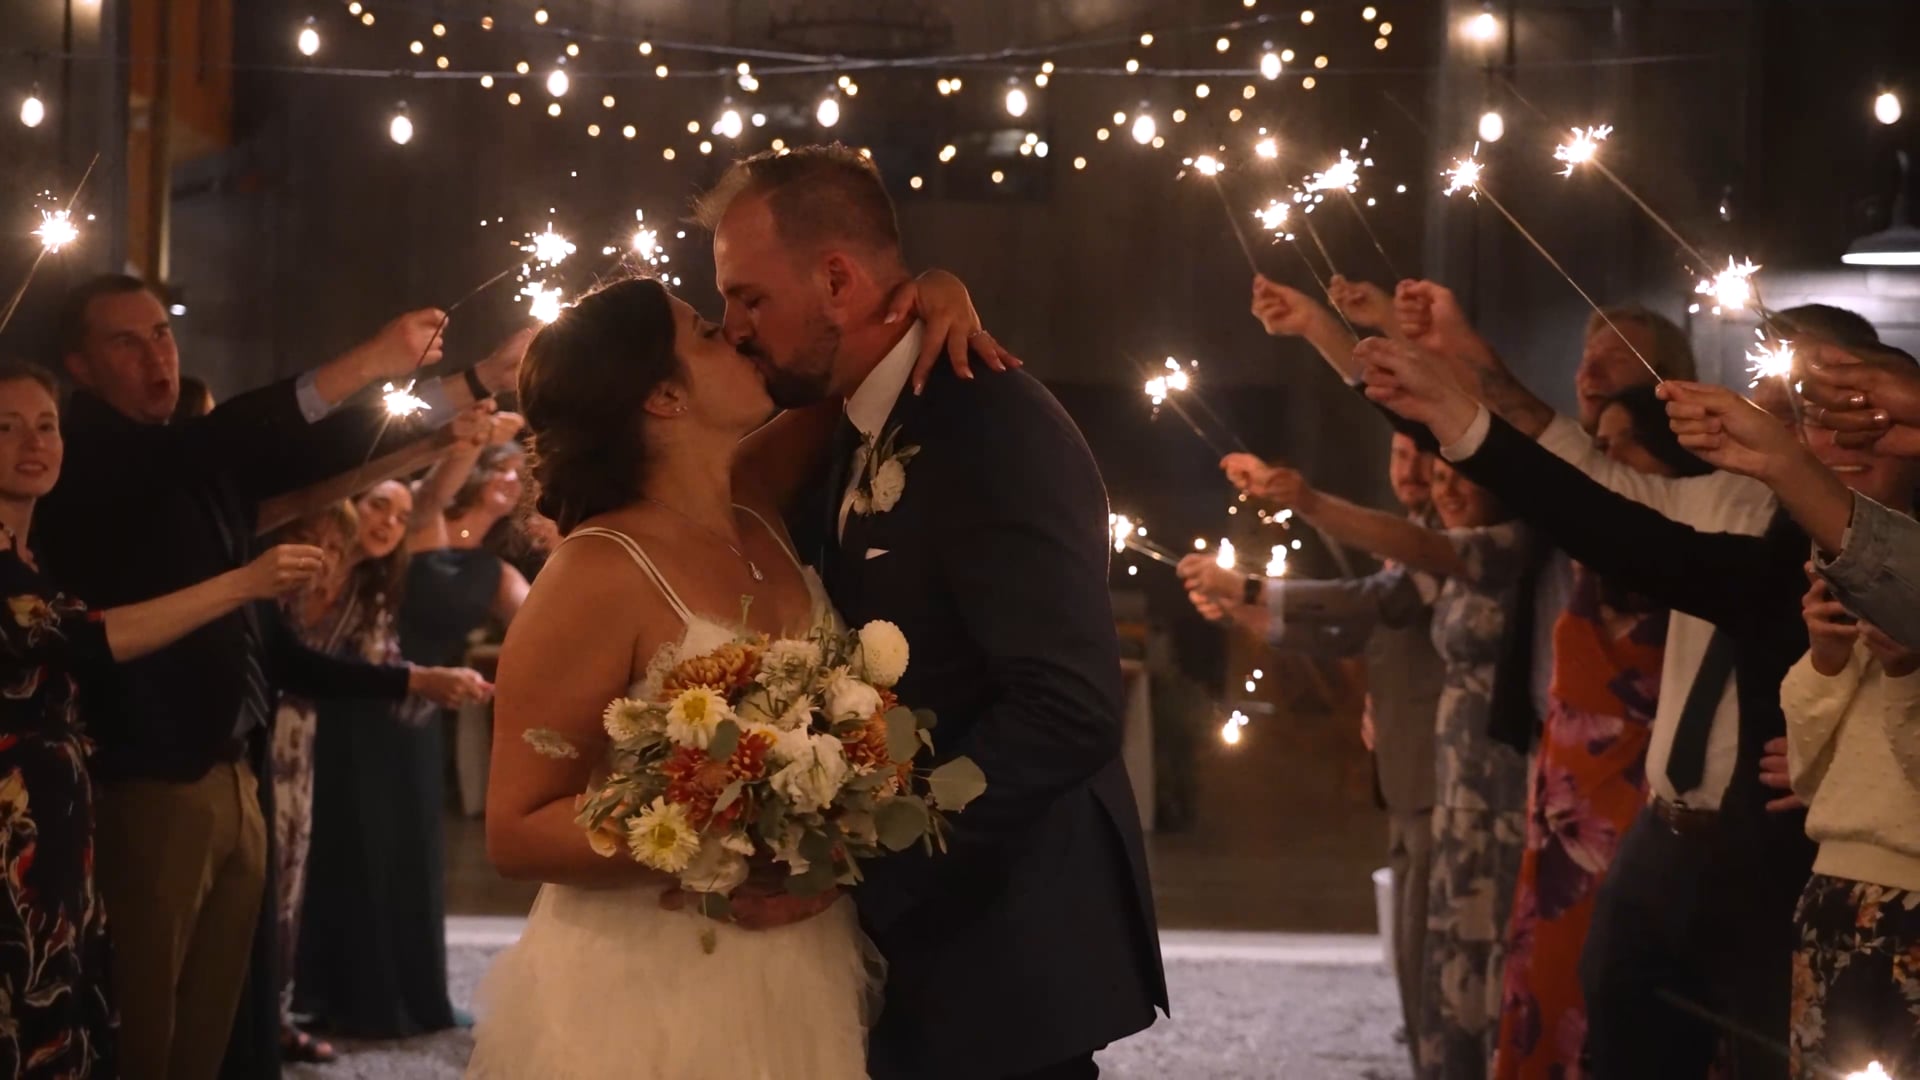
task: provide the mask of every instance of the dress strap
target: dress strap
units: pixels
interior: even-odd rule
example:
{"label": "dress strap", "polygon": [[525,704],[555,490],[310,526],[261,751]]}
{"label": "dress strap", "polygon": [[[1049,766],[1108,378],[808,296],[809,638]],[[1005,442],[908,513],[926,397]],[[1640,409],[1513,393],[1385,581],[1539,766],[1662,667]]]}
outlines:
{"label": "dress strap", "polygon": [[762,524],[773,537],[776,542],[794,563],[796,567],[804,572],[806,568],[794,549],[790,545],[785,535],[781,530],[777,529],[761,515],[750,507],[735,503],[735,508],[747,512]]}
{"label": "dress strap", "polygon": [[585,536],[596,536],[611,540],[620,545],[659,589],[677,615],[686,623],[690,624],[695,621],[692,613],[666,580],[663,574],[635,540],[624,533],[600,527],[576,528],[568,537],[568,541]]}

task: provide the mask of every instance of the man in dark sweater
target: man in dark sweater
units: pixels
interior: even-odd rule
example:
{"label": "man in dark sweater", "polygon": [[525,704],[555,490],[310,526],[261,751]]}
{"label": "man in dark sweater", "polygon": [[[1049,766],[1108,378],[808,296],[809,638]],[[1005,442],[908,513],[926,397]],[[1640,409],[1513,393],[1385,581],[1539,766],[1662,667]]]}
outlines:
{"label": "man in dark sweater", "polygon": [[[267,842],[255,774],[245,759],[268,722],[273,679],[291,687],[322,680],[331,691],[392,697],[394,673],[355,665],[322,671],[276,642],[257,610],[246,609],[211,624],[170,648],[121,669],[118,680],[86,702],[97,746],[99,883],[113,917],[124,1076],[201,1080],[217,1075],[245,973],[262,894]],[[70,297],[61,325],[65,367],[79,387],[62,418],[67,455],[62,484],[43,501],[34,543],[52,577],[90,602],[110,606],[150,597],[242,564],[251,556],[260,503],[356,468],[382,440],[390,444],[422,436],[423,426],[392,424],[376,409],[338,407],[370,384],[405,377],[436,358],[444,314],[427,310],[402,316],[370,340],[305,376],[236,397],[203,419],[171,424],[179,392],[179,362],[165,305],[143,281],[114,274],[82,284]],[[488,392],[513,385],[519,356],[508,352],[425,393],[437,420]]]}

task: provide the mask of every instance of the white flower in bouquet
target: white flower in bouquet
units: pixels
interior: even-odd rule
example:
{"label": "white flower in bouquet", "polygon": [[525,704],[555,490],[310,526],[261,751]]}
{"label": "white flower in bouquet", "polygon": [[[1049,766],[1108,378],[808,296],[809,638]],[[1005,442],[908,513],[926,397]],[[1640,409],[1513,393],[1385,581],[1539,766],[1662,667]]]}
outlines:
{"label": "white flower in bouquet", "polygon": [[836,669],[824,692],[825,710],[829,719],[835,723],[868,719],[879,711],[882,703],[878,691],[843,668]]}
{"label": "white flower in bouquet", "polygon": [[725,699],[718,691],[705,687],[692,687],[680,693],[674,700],[667,713],[667,734],[676,745],[706,749],[719,724],[735,718]]}
{"label": "white flower in bouquet", "polygon": [[[840,740],[826,733],[809,736],[807,752],[793,758],[770,778],[773,789],[791,803],[795,812],[803,814],[817,812],[832,804],[849,775],[850,769]],[[793,733],[787,733],[782,740],[790,738]]]}
{"label": "white flower in bouquet", "polygon": [[646,702],[629,698],[620,698],[610,703],[603,714],[603,724],[608,737],[618,744],[630,743],[643,737],[649,729],[652,722],[648,714],[649,707]]}
{"label": "white flower in bouquet", "polygon": [[668,643],[657,650],[644,672],[641,689],[638,696],[647,701],[659,701],[666,676],[678,664],[678,648],[676,643]]}
{"label": "white flower in bouquet", "polygon": [[775,719],[772,726],[782,732],[802,731],[810,725],[815,705],[811,697],[803,695],[797,698],[782,715]]}
{"label": "white flower in bouquet", "polygon": [[803,725],[783,729],[777,732],[773,746],[767,752],[768,759],[775,765],[783,765],[795,762],[806,762],[811,760],[813,753],[811,734]]}
{"label": "white flower in bouquet", "polygon": [[817,642],[804,639],[782,639],[771,642],[761,657],[758,682],[783,698],[802,689],[812,673],[823,661],[822,650]]}
{"label": "white flower in bouquet", "polygon": [[769,842],[774,860],[787,864],[791,875],[800,875],[806,873],[811,867],[810,861],[800,853],[800,845],[806,834],[806,830],[792,820],[783,822],[781,833]]}
{"label": "white flower in bouquet", "polygon": [[882,620],[868,622],[859,632],[860,656],[866,679],[874,686],[889,688],[897,685],[908,667],[909,647],[906,637],[895,624]]}
{"label": "white flower in bouquet", "polygon": [[[749,870],[746,854],[751,853],[752,843],[744,838],[730,836],[724,838],[711,836],[703,842],[699,851],[679,877],[681,887],[694,892],[705,893],[729,894],[747,879]],[[737,850],[742,841],[747,849],[746,853]]]}
{"label": "white flower in bouquet", "polygon": [[629,822],[628,835],[629,847],[636,861],[650,868],[668,873],[679,873],[687,868],[701,847],[701,838],[689,821],[684,808],[677,804],[670,804],[663,798],[656,798],[649,807]]}
{"label": "white flower in bouquet", "polygon": [[890,458],[880,464],[874,472],[872,480],[871,512],[882,513],[889,511],[895,506],[903,493],[906,480],[904,463],[899,458]]}
{"label": "white flower in bouquet", "polygon": [[744,731],[759,728],[772,727],[777,719],[772,710],[775,704],[769,691],[763,688],[754,688],[744,694],[735,710],[735,718]]}

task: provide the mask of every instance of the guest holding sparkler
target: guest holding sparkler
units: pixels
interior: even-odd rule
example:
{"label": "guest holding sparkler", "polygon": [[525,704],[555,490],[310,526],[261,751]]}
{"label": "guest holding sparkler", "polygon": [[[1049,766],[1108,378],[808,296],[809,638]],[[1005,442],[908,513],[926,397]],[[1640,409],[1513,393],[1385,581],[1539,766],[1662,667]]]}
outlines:
{"label": "guest holding sparkler", "polygon": [[[1920,1069],[1920,1032],[1911,1007],[1920,987],[1909,961],[1920,945],[1920,744],[1920,653],[1905,647],[1836,600],[1823,577],[1810,573],[1813,583],[1803,602],[1811,649],[1788,673],[1780,690],[1788,734],[1787,770],[1795,791],[1808,803],[1807,832],[1820,846],[1797,912],[1799,943],[1794,965],[1791,1038],[1796,1076],[1816,1077],[1830,1068],[1859,1068],[1876,1059],[1904,1075]],[[1804,445],[1757,408],[1719,387],[1672,383],[1665,388],[1675,432],[1718,465],[1766,481],[1813,537],[1818,559],[1842,540],[1848,511],[1858,506],[1911,521],[1920,464],[1909,458],[1836,447],[1833,429],[1811,427]],[[1892,349],[1860,350],[1860,364],[1912,370],[1913,359]]]}
{"label": "guest holding sparkler", "polygon": [[1503,934],[1525,835],[1526,765],[1522,752],[1488,737],[1487,729],[1495,671],[1528,554],[1529,534],[1491,495],[1443,462],[1433,465],[1432,498],[1444,529],[1435,530],[1316,491],[1296,472],[1235,454],[1222,464],[1237,488],[1285,507],[1336,539],[1445,581],[1433,606],[1433,645],[1446,665],[1435,728],[1437,766],[1426,949],[1419,1025],[1411,1034],[1425,1079],[1485,1077],[1499,1017]]}
{"label": "guest holding sparkler", "polygon": [[[1369,577],[1326,581],[1248,578],[1205,555],[1189,555],[1177,567],[1196,609],[1213,621],[1230,618],[1264,638],[1270,646],[1333,658],[1365,653],[1369,689],[1362,718],[1362,740],[1374,757],[1379,799],[1388,813],[1388,862],[1393,878],[1393,936],[1396,974],[1410,1053],[1417,1050],[1428,906],[1435,776],[1435,723],[1444,668],[1433,644],[1431,603],[1440,586],[1433,578],[1392,562]],[[1395,433],[1389,458],[1391,487],[1409,520],[1431,529],[1439,524],[1429,496],[1433,457],[1420,451],[1410,437]]]}
{"label": "guest holding sparkler", "polygon": [[53,378],[36,367],[0,361],[0,584],[12,617],[0,622],[7,655],[0,677],[8,688],[0,714],[0,801],[5,807],[0,860],[12,885],[0,913],[8,948],[0,951],[0,985],[7,986],[6,1038],[0,1041],[0,1076],[118,1077],[126,1066],[116,1048],[115,1001],[109,987],[108,911],[94,880],[95,801],[88,765],[96,732],[79,706],[79,692],[105,688],[116,664],[143,657],[256,600],[272,598],[299,587],[322,568],[319,550],[302,546],[275,547],[246,566],[152,600],[94,612],[46,578],[27,544],[36,506],[60,481],[64,454]]}
{"label": "guest holding sparkler", "polygon": [[[59,324],[65,365],[80,387],[63,421],[68,481],[44,501],[37,538],[54,577],[99,604],[127,603],[241,566],[251,557],[261,503],[361,465],[388,419],[369,408],[337,408],[365,386],[406,376],[437,359],[444,316],[431,310],[402,317],[366,343],[306,375],[234,398],[204,418],[170,425],[179,394],[179,358],[165,304],[140,280],[115,274],[87,282],[71,293]],[[267,843],[254,762],[264,763],[264,730],[271,708],[268,635],[256,612],[244,609],[133,665],[91,698],[99,747],[99,882],[107,903],[115,908],[116,977],[127,1077],[208,1078],[217,1073],[241,992],[262,899]],[[442,381],[435,396],[456,407],[474,399],[474,387],[499,390],[512,384],[519,357],[502,352],[465,377]],[[393,424],[393,441],[416,439],[418,432]]]}

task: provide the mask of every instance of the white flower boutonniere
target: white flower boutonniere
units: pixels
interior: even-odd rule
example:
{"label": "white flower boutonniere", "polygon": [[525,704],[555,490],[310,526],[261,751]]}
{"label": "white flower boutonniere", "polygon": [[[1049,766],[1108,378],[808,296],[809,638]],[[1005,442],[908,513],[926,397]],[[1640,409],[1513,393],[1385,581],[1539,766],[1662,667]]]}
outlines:
{"label": "white flower boutonniere", "polygon": [[919,446],[901,446],[899,442],[900,428],[896,426],[882,435],[877,441],[870,439],[855,451],[854,470],[858,478],[852,504],[853,511],[863,516],[888,512],[896,505],[904,492],[906,480],[906,464],[921,451]]}

